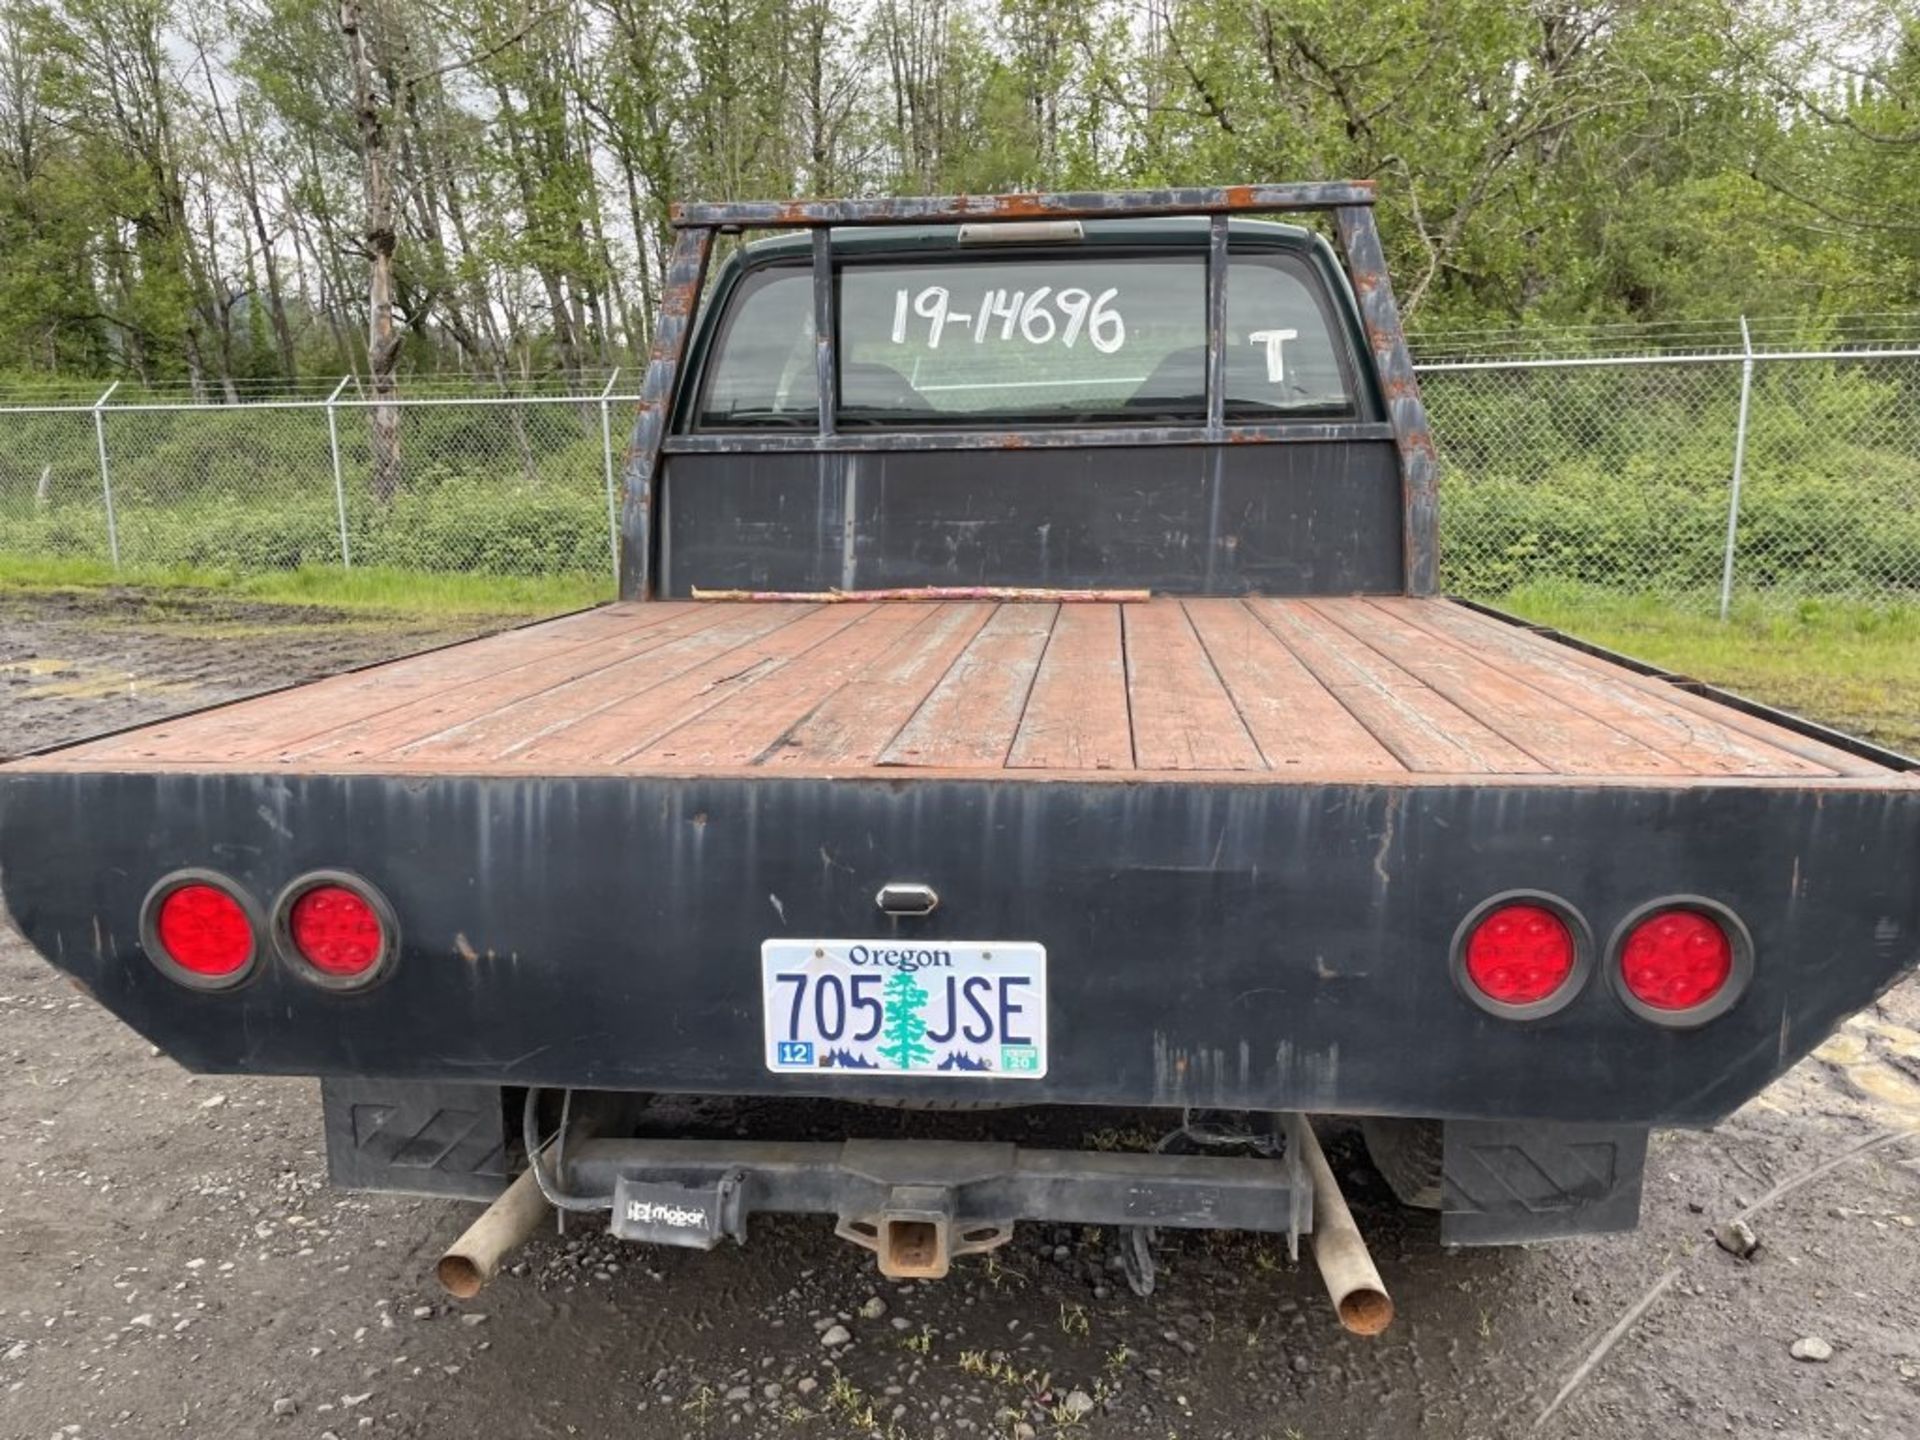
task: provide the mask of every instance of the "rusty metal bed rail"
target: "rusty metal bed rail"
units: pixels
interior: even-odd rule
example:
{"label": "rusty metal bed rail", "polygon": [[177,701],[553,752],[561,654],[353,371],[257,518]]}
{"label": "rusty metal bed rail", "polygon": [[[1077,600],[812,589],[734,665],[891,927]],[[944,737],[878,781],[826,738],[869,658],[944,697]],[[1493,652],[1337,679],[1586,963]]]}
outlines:
{"label": "rusty metal bed rail", "polygon": [[[658,534],[658,477],[663,454],[724,450],[743,444],[739,436],[668,436],[672,405],[717,233],[806,228],[811,231],[819,414],[817,433],[754,436],[749,447],[757,451],[870,451],[1203,444],[1226,445],[1393,438],[1401,475],[1404,593],[1430,596],[1437,588],[1436,457],[1373,215],[1372,182],[1309,182],[1129,191],[696,203],[675,205],[669,218],[676,234],[664,277],[661,307],[624,469],[620,570],[622,599],[654,599]],[[1204,425],[843,434],[837,430],[838,380],[831,227],[898,224],[982,224],[1206,214],[1211,219],[1207,272],[1206,413]],[[1387,423],[1225,424],[1225,324],[1229,216],[1331,211],[1342,263],[1354,289],[1387,410]]]}

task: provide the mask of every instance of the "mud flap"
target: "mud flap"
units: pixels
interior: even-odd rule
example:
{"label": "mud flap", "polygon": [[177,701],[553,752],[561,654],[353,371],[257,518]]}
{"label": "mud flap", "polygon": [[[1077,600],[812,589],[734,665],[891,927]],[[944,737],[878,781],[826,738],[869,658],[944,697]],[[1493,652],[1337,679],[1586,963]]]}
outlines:
{"label": "mud flap", "polygon": [[510,1179],[507,1151],[509,1133],[499,1086],[438,1083],[413,1083],[341,1078],[322,1080],[323,1115],[331,1183],[347,1189],[489,1200],[502,1192]]}
{"label": "mud flap", "polygon": [[1645,1128],[1559,1124],[1448,1120],[1444,1129],[1442,1241],[1454,1245],[1497,1245],[1633,1229],[1637,1225],[1648,1132]]}

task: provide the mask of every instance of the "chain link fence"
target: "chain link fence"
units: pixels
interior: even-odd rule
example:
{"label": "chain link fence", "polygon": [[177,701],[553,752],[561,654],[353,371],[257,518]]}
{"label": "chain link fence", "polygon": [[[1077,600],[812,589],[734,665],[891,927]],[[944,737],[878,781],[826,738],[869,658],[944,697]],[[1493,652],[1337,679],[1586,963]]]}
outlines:
{"label": "chain link fence", "polygon": [[[1447,359],[1419,366],[1443,461],[1442,512],[1445,584],[1453,592],[1498,598],[1525,584],[1564,581],[1667,596],[1679,604],[1723,607],[1736,597],[1823,595],[1875,602],[1920,599],[1920,350],[1825,351],[1745,351],[1545,360]],[[394,403],[398,454],[391,468],[375,465],[376,404],[343,383],[329,393],[208,406],[112,391],[90,401],[0,406],[0,554],[101,559],[129,569],[183,566],[246,572],[313,565],[492,574],[610,576],[614,565],[617,475],[636,398],[615,373],[589,394],[412,394]]]}
{"label": "chain link fence", "polygon": [[[203,404],[104,395],[92,405],[0,406],[0,553],[103,560],[123,569],[190,567],[250,572],[310,565],[520,575],[613,575],[614,489],[635,395],[614,393],[612,381],[591,395],[419,396],[380,404],[336,390],[330,397]],[[376,421],[385,410],[395,418],[393,464],[375,465]]]}
{"label": "chain link fence", "polygon": [[1870,602],[1920,601],[1920,351],[1748,352],[1587,360],[1438,362],[1422,367],[1421,377],[1443,463],[1441,508],[1445,581],[1454,592],[1494,598],[1530,583],[1563,581],[1661,595],[1677,602],[1726,609],[1736,598],[1825,596]]}

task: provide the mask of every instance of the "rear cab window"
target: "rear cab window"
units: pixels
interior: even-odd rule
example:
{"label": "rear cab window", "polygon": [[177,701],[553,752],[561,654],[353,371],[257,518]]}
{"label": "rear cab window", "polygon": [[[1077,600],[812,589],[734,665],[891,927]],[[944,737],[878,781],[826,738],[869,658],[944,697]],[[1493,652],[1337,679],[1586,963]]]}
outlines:
{"label": "rear cab window", "polygon": [[[1116,253],[1111,246],[999,251],[989,247],[836,257],[838,426],[849,431],[984,427],[1200,424],[1206,409],[1206,248],[1203,242],[1167,250]],[[1230,424],[1339,419],[1356,415],[1354,369],[1349,341],[1318,272],[1296,249],[1249,248],[1231,253],[1227,276],[1225,410]],[[750,267],[733,288],[712,342],[692,418],[695,429],[816,428],[818,416],[811,270],[805,262]]]}

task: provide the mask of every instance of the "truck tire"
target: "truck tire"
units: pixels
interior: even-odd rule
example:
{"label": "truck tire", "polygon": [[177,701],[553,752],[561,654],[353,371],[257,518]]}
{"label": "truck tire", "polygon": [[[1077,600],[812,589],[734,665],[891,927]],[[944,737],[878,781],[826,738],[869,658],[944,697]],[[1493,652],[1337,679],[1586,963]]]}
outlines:
{"label": "truck tire", "polygon": [[1439,1210],[1442,1205],[1443,1137],[1442,1121],[1391,1117],[1365,1117],[1360,1124],[1369,1158],[1400,1202],[1412,1208]]}

